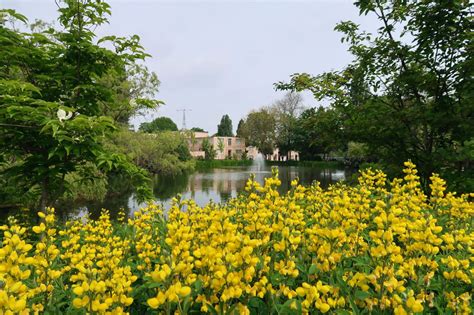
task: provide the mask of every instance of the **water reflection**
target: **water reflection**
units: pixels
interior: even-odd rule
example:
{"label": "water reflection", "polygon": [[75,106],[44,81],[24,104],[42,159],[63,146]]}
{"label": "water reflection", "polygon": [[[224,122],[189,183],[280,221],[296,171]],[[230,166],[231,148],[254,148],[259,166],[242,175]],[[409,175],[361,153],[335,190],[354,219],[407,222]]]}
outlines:
{"label": "water reflection", "polygon": [[[209,202],[221,203],[237,196],[239,192],[243,191],[246,183],[251,174],[255,174],[255,179],[263,185],[265,178],[271,177],[271,166],[261,166],[255,167],[225,168],[212,169],[171,178],[155,178],[153,191],[158,204],[162,204],[168,210],[172,202],[172,198],[179,194],[185,199],[193,199],[198,205],[203,206]],[[319,181],[322,187],[326,187],[331,184],[350,177],[350,171],[342,169],[325,169],[310,167],[288,166],[278,166],[279,176],[282,183],[280,189],[281,194],[289,190],[292,179],[299,178],[301,184],[309,185],[314,181]],[[71,216],[83,215],[89,211],[91,217],[96,218],[99,214],[102,208],[109,209],[113,218],[122,207],[130,215],[145,204],[138,203],[133,194],[127,189],[123,192],[109,195],[104,201],[86,202],[81,204],[69,205],[67,212]]]}

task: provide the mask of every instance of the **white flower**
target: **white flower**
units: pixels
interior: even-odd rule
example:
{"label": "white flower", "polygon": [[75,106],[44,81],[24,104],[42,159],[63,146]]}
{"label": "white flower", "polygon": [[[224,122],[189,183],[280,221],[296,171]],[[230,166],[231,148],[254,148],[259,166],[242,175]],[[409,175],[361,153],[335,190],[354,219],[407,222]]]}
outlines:
{"label": "white flower", "polygon": [[73,113],[71,112],[66,112],[66,111],[62,109],[58,109],[57,114],[58,119],[62,122],[63,120],[67,120],[71,118]]}

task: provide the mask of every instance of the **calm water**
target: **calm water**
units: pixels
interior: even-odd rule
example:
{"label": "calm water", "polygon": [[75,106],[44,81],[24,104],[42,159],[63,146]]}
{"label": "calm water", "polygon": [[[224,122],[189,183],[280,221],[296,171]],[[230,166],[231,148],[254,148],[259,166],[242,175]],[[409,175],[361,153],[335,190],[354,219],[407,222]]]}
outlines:
{"label": "calm water", "polygon": [[[154,182],[154,194],[158,203],[163,205],[165,209],[169,208],[173,197],[180,193],[184,199],[193,198],[198,205],[203,206],[212,200],[217,203],[224,202],[230,198],[236,197],[243,190],[250,175],[254,173],[258,182],[263,183],[264,179],[271,176],[271,167],[267,166],[254,167],[217,168],[201,171],[172,178],[156,178]],[[80,202],[59,206],[58,215],[64,219],[68,217],[82,216],[88,213],[94,218],[98,216],[102,208],[109,209],[113,217],[122,208],[130,215],[145,204],[138,203],[132,192],[121,192],[123,193],[109,195],[104,201]],[[330,184],[348,178],[351,174],[349,170],[294,166],[279,166],[279,177],[282,183],[280,190],[284,194],[288,189],[292,180],[298,177],[301,184],[308,185],[316,180],[320,182],[322,187],[326,187]]]}

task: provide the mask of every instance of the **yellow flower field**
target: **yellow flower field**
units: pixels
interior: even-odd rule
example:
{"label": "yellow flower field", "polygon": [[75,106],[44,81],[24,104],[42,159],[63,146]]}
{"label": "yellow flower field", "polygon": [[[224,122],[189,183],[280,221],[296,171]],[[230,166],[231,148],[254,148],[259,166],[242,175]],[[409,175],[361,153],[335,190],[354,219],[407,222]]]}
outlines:
{"label": "yellow flower field", "polygon": [[202,209],[190,201],[177,200],[168,214],[152,204],[127,221],[122,217],[115,223],[105,210],[99,220],[75,220],[62,225],[56,222],[53,208],[39,213],[39,224],[28,229],[12,219],[10,226],[4,226],[0,255],[0,314],[58,313],[143,314],[244,314],[393,313],[398,314],[433,313],[471,314],[474,270],[474,204],[468,200],[474,196],[459,196],[445,192],[445,182],[434,174],[431,180],[431,196],[427,196],[421,191],[415,166],[408,161],[405,165],[405,177],[389,182],[382,172],[368,170],[360,176],[359,185],[354,187],[337,184],[324,191],[316,184],[310,187],[300,186],[295,180],[288,194],[280,195],[276,189],[280,183],[276,173],[261,186],[250,178],[243,194],[224,205],[210,203]]}

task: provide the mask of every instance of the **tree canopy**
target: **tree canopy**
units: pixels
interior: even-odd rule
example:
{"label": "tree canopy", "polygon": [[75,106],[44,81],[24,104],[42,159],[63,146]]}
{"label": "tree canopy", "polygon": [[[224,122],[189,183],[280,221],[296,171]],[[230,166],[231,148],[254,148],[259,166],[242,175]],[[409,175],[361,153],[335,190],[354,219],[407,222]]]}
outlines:
{"label": "tree canopy", "polygon": [[169,131],[165,131],[155,134],[151,134],[139,132],[131,132],[126,129],[121,129],[114,138],[107,143],[114,151],[120,152],[128,156],[137,165],[145,169],[153,174],[158,174],[164,176],[175,176],[192,169],[193,164],[185,137],[180,133]]}
{"label": "tree canopy", "polygon": [[217,127],[217,136],[226,137],[233,137],[233,132],[232,121],[228,115],[226,114],[227,115],[223,115],[220,122]]}
{"label": "tree canopy", "polygon": [[149,133],[153,133],[165,131],[178,131],[178,127],[177,126],[173,121],[173,120],[167,117],[159,117],[150,122],[145,122],[140,125],[139,130],[145,132]]}
{"label": "tree canopy", "polygon": [[205,130],[199,127],[193,127],[189,130],[196,132],[205,132]]}
{"label": "tree canopy", "polygon": [[243,132],[244,134],[244,130],[243,130],[245,122],[244,119],[240,119],[237,127],[236,134],[237,137],[244,137]]}
{"label": "tree canopy", "polygon": [[213,144],[210,142],[208,138],[204,138],[204,139],[202,142],[202,150],[204,151],[206,160],[211,160],[215,158],[216,156],[216,152],[214,148],[213,149]]}
{"label": "tree canopy", "polygon": [[342,126],[337,112],[329,108],[320,107],[318,108],[311,108],[304,111],[298,118],[292,133],[294,149],[300,152],[301,159],[306,160],[311,160],[321,155],[326,155],[336,150],[344,149],[345,144]]}
{"label": "tree canopy", "polygon": [[310,90],[317,100],[327,99],[341,121],[346,140],[365,143],[369,151],[387,165],[398,165],[409,159],[418,164],[425,189],[428,177],[434,172],[440,172],[447,178],[462,186],[455,189],[473,191],[473,157],[462,154],[474,138],[473,62],[472,43],[473,30],[472,10],[473,4],[469,1],[397,1],[372,0],[354,2],[362,15],[374,15],[379,21],[380,26],[375,34],[360,30],[358,25],[350,21],[341,22],[335,28],[343,34],[342,41],[348,44],[350,53],[354,56],[354,61],[342,70],[324,73],[314,76],[304,73],[294,74],[289,83],[279,82],[276,88],[295,91]]}
{"label": "tree canopy", "polygon": [[288,152],[296,149],[296,140],[298,117],[302,109],[302,104],[303,100],[301,94],[290,91],[281,99],[275,102],[272,106],[272,111],[275,116],[276,127],[275,144],[279,149],[279,154],[287,156]]}
{"label": "tree canopy", "polygon": [[[135,165],[122,154],[109,151],[102,145],[103,140],[114,133],[117,123],[126,122],[130,116],[146,108],[155,108],[160,102],[152,99],[157,85],[156,76],[136,64],[148,56],[139,42],[139,37],[135,35],[128,38],[112,36],[97,39],[94,30],[106,22],[110,13],[110,7],[106,2],[97,0],[66,0],[58,2],[60,30],[49,27],[32,28],[32,32],[23,32],[7,24],[7,19],[27,23],[27,18],[11,9],[0,10],[0,91],[0,171],[3,178],[18,191],[39,196],[41,208],[53,202],[68,189],[64,177],[88,163],[93,163],[103,172],[122,172],[128,175],[137,186],[137,193],[148,199],[151,195],[147,173]],[[138,77],[151,76],[154,83],[139,83],[140,79],[130,79],[139,71]],[[110,89],[111,81],[124,83],[116,90]]]}
{"label": "tree canopy", "polygon": [[290,151],[297,149],[296,137],[298,130],[298,119],[303,108],[301,95],[290,90],[283,98],[276,101],[271,106],[263,107],[258,110],[250,112],[245,119],[241,119],[238,124],[237,131],[237,136],[245,138],[248,144],[257,147],[260,152],[264,154],[272,154],[275,148],[278,148],[281,155],[285,155]]}
{"label": "tree canopy", "polygon": [[272,154],[275,147],[275,132],[276,124],[275,115],[267,108],[262,108],[259,110],[250,112],[241,126],[239,135],[246,139],[248,145],[255,146],[263,154]]}

